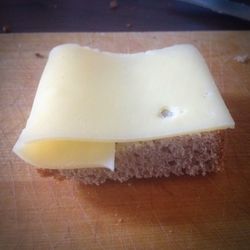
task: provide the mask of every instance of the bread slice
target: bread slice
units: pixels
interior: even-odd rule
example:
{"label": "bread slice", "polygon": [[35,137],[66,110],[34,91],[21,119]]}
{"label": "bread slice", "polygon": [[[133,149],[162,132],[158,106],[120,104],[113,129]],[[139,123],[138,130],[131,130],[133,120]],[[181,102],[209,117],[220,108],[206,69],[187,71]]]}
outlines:
{"label": "bread slice", "polygon": [[87,184],[94,184],[98,185],[103,183],[107,180],[111,180],[124,182],[132,178],[168,177],[171,173],[178,176],[186,174],[191,176],[198,175],[205,175],[211,172],[216,172],[222,169],[224,141],[225,131],[222,130],[218,131],[199,133],[190,135],[180,136],[155,140],[138,142],[116,143],[115,166],[114,172],[104,168],[92,168],[70,169],[38,169],[38,172],[43,176],[53,176],[54,178],[62,180],[68,178]]}

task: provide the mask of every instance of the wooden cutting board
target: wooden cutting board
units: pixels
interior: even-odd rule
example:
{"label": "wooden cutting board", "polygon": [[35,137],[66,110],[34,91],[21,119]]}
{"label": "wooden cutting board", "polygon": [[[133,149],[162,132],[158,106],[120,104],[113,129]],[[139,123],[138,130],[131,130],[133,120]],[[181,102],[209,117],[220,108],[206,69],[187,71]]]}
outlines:
{"label": "wooden cutting board", "polygon": [[[250,63],[240,63],[234,60],[235,55],[250,54],[250,32],[163,32],[159,33],[82,33],[4,34],[0,35],[0,249],[154,249],[249,249],[250,245]],[[236,123],[236,129],[229,132],[224,172],[204,177],[173,177],[166,179],[135,180],[122,184],[110,182],[100,186],[80,186],[73,182],[67,181],[58,182],[51,178],[41,178],[34,169],[16,157],[11,150],[27,119],[39,79],[51,48],[62,43],[76,43],[115,52],[133,52],[165,47],[177,43],[191,43],[198,47],[206,59],[214,77]]]}

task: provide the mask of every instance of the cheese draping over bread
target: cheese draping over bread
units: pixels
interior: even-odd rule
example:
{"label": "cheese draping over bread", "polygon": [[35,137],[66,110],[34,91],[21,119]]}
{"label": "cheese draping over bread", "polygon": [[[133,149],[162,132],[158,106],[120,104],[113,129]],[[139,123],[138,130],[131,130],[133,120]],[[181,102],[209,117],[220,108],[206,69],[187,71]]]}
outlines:
{"label": "cheese draping over bread", "polygon": [[218,90],[203,58],[197,49],[191,45],[176,45],[171,47],[132,54],[120,54],[105,52],[73,44],[64,44],[56,47],[51,51],[37,90],[30,116],[14,148],[14,152],[24,160],[37,167],[46,168],[73,168],[104,167],[114,170],[115,148],[115,143],[157,139],[168,137],[230,128],[234,128],[234,122]]}

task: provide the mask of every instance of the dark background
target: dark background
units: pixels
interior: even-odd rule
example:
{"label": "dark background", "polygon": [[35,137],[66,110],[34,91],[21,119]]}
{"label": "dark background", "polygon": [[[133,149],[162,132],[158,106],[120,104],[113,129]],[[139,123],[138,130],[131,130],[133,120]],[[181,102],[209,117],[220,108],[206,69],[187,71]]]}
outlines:
{"label": "dark background", "polygon": [[[250,22],[242,20],[237,18],[219,14],[203,8],[179,1],[169,0],[118,0],[118,7],[115,9],[110,8],[110,0],[75,0],[71,1],[61,0],[43,0],[0,0],[0,18],[1,32],[58,32],[91,31],[169,31],[210,30],[250,30]],[[239,1],[244,2],[249,4],[249,1]]]}

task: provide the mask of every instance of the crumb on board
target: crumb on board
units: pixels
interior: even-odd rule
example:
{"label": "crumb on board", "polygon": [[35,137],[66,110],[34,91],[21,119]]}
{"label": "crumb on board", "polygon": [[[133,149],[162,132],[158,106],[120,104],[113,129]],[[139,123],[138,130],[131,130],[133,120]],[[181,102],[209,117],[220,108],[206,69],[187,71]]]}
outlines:
{"label": "crumb on board", "polygon": [[38,53],[35,53],[35,56],[38,58],[45,58],[45,56],[40,53],[36,52]]}
{"label": "crumb on board", "polygon": [[244,64],[249,62],[250,58],[248,54],[241,54],[243,55],[238,55],[234,57],[234,59],[236,62],[243,63]]}
{"label": "crumb on board", "polygon": [[8,25],[3,25],[2,28],[2,32],[5,33],[10,33],[11,31],[11,27]]}
{"label": "crumb on board", "polygon": [[122,217],[121,219],[120,217],[118,220],[118,223],[122,223],[123,221]]}
{"label": "crumb on board", "polygon": [[[116,221],[115,225],[118,225],[122,223],[123,222],[124,222],[123,218],[117,218]],[[115,214],[115,217],[117,217],[117,214]]]}
{"label": "crumb on board", "polygon": [[113,10],[118,8],[118,4],[117,0],[111,0],[110,3],[110,9],[114,9]]}

